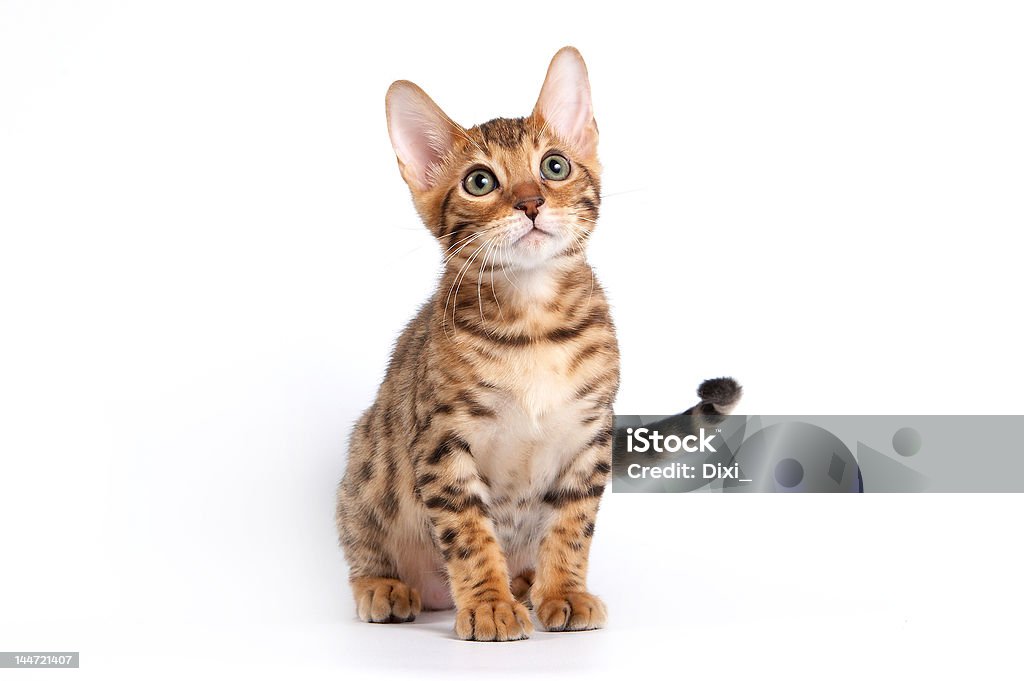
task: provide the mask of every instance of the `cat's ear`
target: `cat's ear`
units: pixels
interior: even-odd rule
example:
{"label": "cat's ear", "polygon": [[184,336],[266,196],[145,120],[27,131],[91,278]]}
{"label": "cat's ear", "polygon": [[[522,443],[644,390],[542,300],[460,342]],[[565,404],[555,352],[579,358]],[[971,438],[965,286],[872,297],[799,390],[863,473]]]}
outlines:
{"label": "cat's ear", "polygon": [[395,81],[386,94],[386,111],[389,134],[404,179],[414,190],[425,191],[433,187],[437,179],[437,172],[447,154],[451,151],[458,127],[431,99],[421,88],[408,81]]}
{"label": "cat's ear", "polygon": [[590,88],[586,66],[580,53],[573,47],[564,47],[556,53],[551,62],[533,114],[540,117],[550,129],[585,153],[595,153],[598,137],[597,125],[594,119]]}

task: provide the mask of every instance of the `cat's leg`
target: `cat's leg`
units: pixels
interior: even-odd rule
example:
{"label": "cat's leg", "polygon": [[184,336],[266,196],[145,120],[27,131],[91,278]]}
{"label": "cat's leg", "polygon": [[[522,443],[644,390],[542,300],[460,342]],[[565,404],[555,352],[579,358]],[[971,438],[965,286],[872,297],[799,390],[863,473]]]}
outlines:
{"label": "cat's leg", "polygon": [[434,447],[417,457],[417,491],[426,508],[445,562],[456,610],[455,635],[464,640],[491,641],[509,641],[527,638],[533,629],[528,610],[512,594],[506,560],[486,511],[487,488],[479,474],[467,443],[451,431],[434,440]]}
{"label": "cat's leg", "polygon": [[606,485],[611,467],[611,415],[606,425],[577,456],[572,466],[561,476],[544,496],[543,502],[552,508],[553,516],[550,526],[539,547],[535,579],[530,591],[530,600],[541,624],[549,631],[574,631],[600,628],[605,624],[607,613],[604,603],[597,597],[587,591],[586,578],[590,549],[600,497]]}
{"label": "cat's leg", "polygon": [[359,619],[374,623],[412,622],[422,609],[421,597],[418,591],[400,580],[394,558],[387,552],[383,526],[368,501],[350,505],[339,501],[339,527],[341,540],[350,568],[349,580]]}
{"label": "cat's leg", "polygon": [[[352,439],[346,473],[338,489],[336,519],[340,542],[350,569],[349,577],[358,617],[365,622],[388,623],[413,621],[422,608],[419,592],[400,580],[396,559],[389,549],[389,529],[399,511],[399,503],[394,488],[394,476],[386,474],[389,467],[375,465],[381,454],[368,444],[362,421]],[[386,450],[381,457],[387,462],[393,460],[393,454]]]}
{"label": "cat's leg", "polygon": [[511,590],[515,598],[524,604],[529,605],[529,591],[533,584],[535,577],[535,571],[532,569],[526,569],[511,580]]}

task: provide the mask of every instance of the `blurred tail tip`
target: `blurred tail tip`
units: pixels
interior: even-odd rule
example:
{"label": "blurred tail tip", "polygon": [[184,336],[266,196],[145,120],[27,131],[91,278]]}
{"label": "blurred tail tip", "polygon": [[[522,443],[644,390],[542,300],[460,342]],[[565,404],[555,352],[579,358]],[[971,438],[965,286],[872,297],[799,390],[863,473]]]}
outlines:
{"label": "blurred tail tip", "polygon": [[730,407],[736,404],[742,396],[742,387],[734,379],[726,377],[705,380],[698,389],[697,393],[702,403],[709,403],[720,409]]}

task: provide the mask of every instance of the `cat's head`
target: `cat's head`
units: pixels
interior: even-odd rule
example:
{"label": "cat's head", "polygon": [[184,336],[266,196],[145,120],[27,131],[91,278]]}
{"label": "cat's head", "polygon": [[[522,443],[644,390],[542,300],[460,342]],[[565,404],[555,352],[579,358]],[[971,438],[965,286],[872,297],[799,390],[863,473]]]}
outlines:
{"label": "cat's head", "polygon": [[402,175],[410,188],[417,209],[425,223],[442,244],[449,267],[460,267],[475,258],[477,263],[516,269],[528,269],[580,256],[597,218],[600,196],[597,151],[598,132],[593,113],[586,65],[576,48],[565,47],[553,57],[532,115],[524,118],[498,118],[468,129],[455,124],[417,85],[404,80],[393,83],[386,96],[387,125]]}

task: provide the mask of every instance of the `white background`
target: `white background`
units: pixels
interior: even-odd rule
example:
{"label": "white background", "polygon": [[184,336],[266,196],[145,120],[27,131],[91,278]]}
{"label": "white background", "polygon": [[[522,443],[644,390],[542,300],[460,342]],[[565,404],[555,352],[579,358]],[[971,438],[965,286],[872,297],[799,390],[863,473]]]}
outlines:
{"label": "white background", "polygon": [[334,678],[496,672],[625,673],[673,668],[686,677],[1014,676],[1022,605],[1021,496],[607,495],[599,520],[590,581],[611,607],[605,632],[537,635],[528,642],[481,646],[452,640],[452,613],[425,614],[417,624],[386,627],[356,623],[331,518],[349,425],[371,401],[393,339],[431,289],[441,258],[413,211],[386,135],[382,95],[394,78],[414,79],[462,124],[529,112],[553,51],[566,43],[579,46],[590,68],[608,194],[590,255],[614,306],[624,361],[619,413],[664,413],[688,407],[700,379],[728,373],[746,385],[743,413],[1022,413],[1019,240],[1024,221],[1024,21],[1019,3],[936,2],[624,4],[492,3],[189,2],[0,2],[0,598],[0,650],[81,650],[83,677],[178,677],[185,668],[276,676],[288,670]]}

